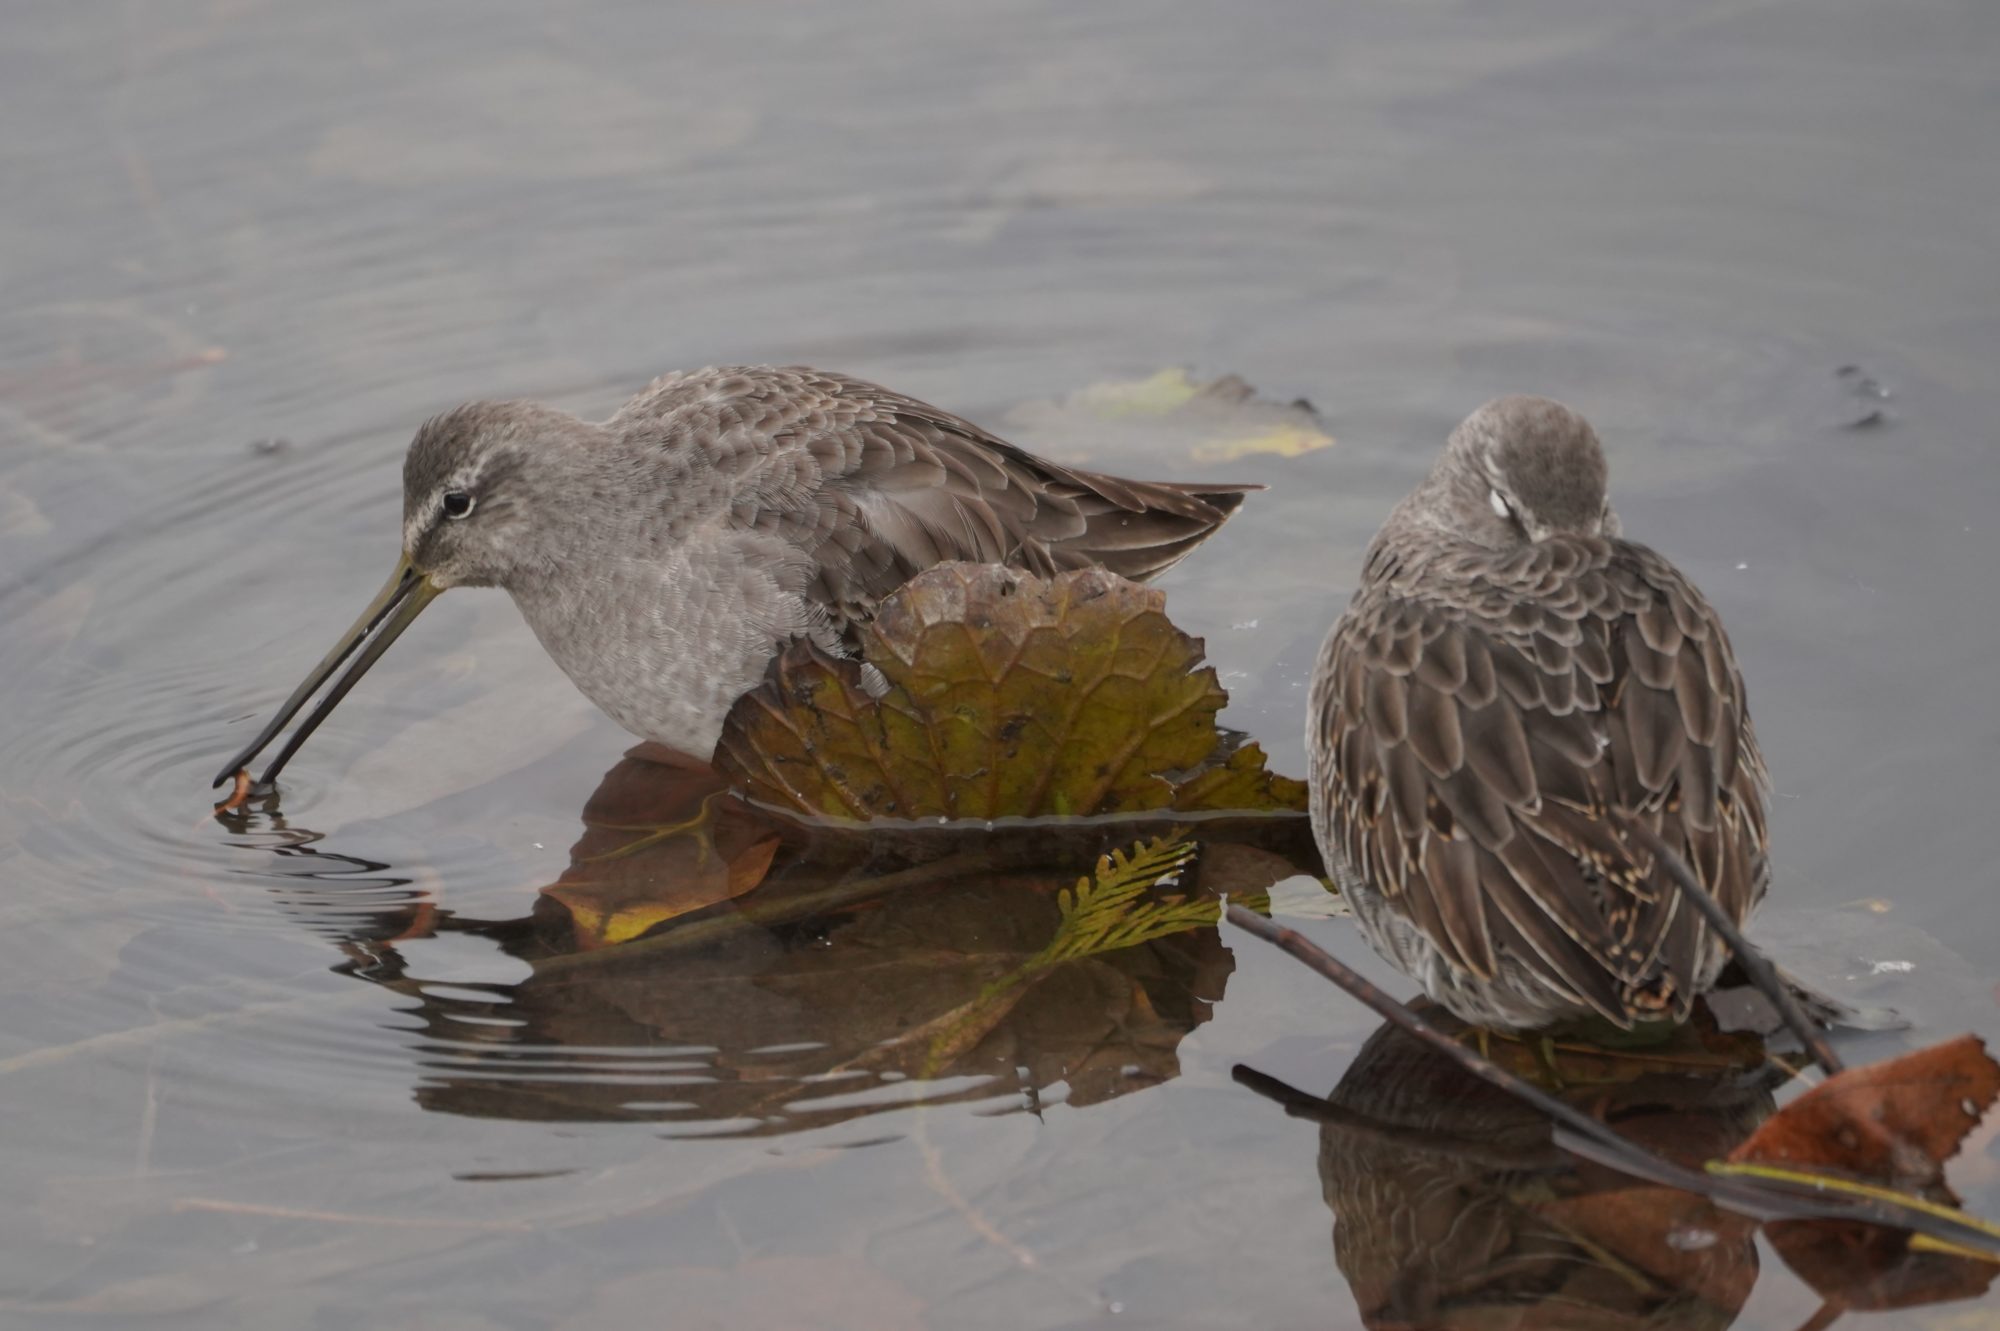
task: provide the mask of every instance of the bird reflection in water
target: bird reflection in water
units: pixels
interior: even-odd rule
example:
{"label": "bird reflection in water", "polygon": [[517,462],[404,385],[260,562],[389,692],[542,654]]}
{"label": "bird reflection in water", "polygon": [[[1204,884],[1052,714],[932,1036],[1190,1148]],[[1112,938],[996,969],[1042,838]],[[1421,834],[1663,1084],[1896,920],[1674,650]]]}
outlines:
{"label": "bird reflection in water", "polygon": [[[1333,1244],[1336,1261],[1368,1327],[1721,1328],[1733,1323],[1759,1275],[1754,1223],[1690,1194],[1639,1182],[1571,1156],[1553,1145],[1547,1119],[1404,1032],[1386,1025],[1371,1036],[1331,1094],[1321,1101],[1242,1068],[1237,1076],[1321,1125],[1318,1160],[1324,1199],[1334,1215]],[[1723,1156],[1771,1113],[1785,1069],[1758,1056],[1754,1037],[1712,1041],[1694,1052],[1558,1059],[1565,1096],[1647,1148],[1687,1166]],[[1449,1029],[1453,1019],[1432,1004],[1418,1004],[1426,1018]]]}
{"label": "bird reflection in water", "polygon": [[[554,1121],[629,1120],[675,1123],[692,1133],[776,1134],[820,1127],[915,1103],[1010,1099],[1016,1107],[1101,1101],[1174,1078],[1180,1040],[1209,1018],[1234,966],[1213,924],[1052,965],[1039,962],[1063,915],[1057,899],[1100,855],[1170,829],[1164,821],[1046,822],[1009,827],[832,827],[791,821],[731,797],[713,774],[661,761],[643,744],[609,772],[587,804],[569,866],[520,919],[468,919],[406,887],[381,867],[294,844],[285,853],[314,861],[282,894],[301,922],[332,935],[349,959],[336,969],[408,997],[416,1018],[419,1104],[442,1113]],[[1199,822],[1200,847],[1172,890],[1246,892],[1318,866],[1304,818],[1263,816]],[[477,936],[534,968],[520,983],[432,982],[421,973],[421,939],[440,934]],[[356,875],[374,880],[373,891],[353,891]]]}

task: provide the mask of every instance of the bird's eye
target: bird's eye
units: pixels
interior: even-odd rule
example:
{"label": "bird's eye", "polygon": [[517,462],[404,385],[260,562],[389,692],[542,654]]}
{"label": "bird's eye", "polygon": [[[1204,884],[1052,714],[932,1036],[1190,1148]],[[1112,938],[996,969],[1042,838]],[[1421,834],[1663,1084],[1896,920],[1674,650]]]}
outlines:
{"label": "bird's eye", "polygon": [[447,519],[458,520],[467,517],[473,511],[475,500],[470,494],[460,491],[452,491],[444,494],[442,501],[442,512]]}
{"label": "bird's eye", "polygon": [[1496,515],[1506,521],[1517,535],[1525,539],[1530,539],[1528,528],[1514,502],[1496,488],[1489,489],[1489,504]]}

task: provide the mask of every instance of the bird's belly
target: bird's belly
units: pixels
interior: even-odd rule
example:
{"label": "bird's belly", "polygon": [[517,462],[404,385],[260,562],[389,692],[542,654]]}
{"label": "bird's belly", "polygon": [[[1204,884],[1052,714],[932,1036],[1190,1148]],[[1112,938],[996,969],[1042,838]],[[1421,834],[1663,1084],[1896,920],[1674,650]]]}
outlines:
{"label": "bird's belly", "polygon": [[589,593],[554,603],[516,593],[516,600],[546,651],[585,696],[629,732],[705,761],[712,753],[733,701],[757,685],[799,611],[774,589],[694,578],[698,570],[669,566],[595,584]]}
{"label": "bird's belly", "polygon": [[757,654],[754,666],[738,653],[716,650],[722,644],[673,644],[683,650],[660,650],[656,640],[627,640],[602,643],[603,650],[588,652],[550,650],[551,654],[585,696],[628,731],[688,755],[706,759],[716,745],[726,714],[736,698],[754,686],[771,652],[767,649]]}

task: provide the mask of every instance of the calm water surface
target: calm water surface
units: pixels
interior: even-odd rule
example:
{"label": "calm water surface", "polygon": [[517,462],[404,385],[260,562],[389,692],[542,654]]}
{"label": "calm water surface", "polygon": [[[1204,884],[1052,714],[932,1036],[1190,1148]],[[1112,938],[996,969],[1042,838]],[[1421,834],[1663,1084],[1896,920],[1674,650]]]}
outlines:
{"label": "calm water surface", "polygon": [[[522,934],[628,740],[572,691],[497,593],[440,602],[292,767],[280,815],[210,819],[206,779],[376,587],[395,555],[399,455],[418,420],[465,397],[532,394],[600,412],[665,368],[734,360],[813,361],[890,383],[1076,459],[1078,440],[1037,434],[1028,404],[1182,363],[1317,404],[1334,448],[1211,465],[1122,431],[1087,459],[1112,471],[1272,484],[1166,587],[1235,696],[1227,717],[1296,773],[1305,670],[1375,525],[1459,416],[1500,390],[1546,391],[1587,410],[1606,438],[1625,524],[1692,572],[1732,624],[1776,781],[1777,882],[1759,933],[1844,997],[1899,1007],[1916,1029],[1856,1046],[1862,1056],[1965,1029],[1998,1035],[2000,712],[1986,698],[1999,643],[2000,10],[1982,0],[1782,0],[1246,5],[1000,3],[962,14],[895,0],[812,7],[164,0],[100,6],[23,0],[0,50],[0,264],[0,1325],[86,1327],[1355,1326],[1381,1275],[1357,1258],[1353,1152],[1230,1082],[1241,1061],[1324,1095],[1355,1061],[1372,1025],[1312,975],[1240,936],[1211,934],[1070,978],[955,1077],[928,1081],[866,1058],[987,973],[965,958],[1034,945],[1033,930],[969,891],[833,934],[749,933],[684,964],[557,983],[532,969]],[[1797,1326],[1818,1301],[1768,1250],[1713,1324]],[[1979,1133],[1954,1171],[1975,1207],[2000,1212],[1993,1135]],[[1969,1326],[1965,1304],[1889,1316],[1893,1325]],[[1367,958],[1343,921],[1306,926],[1350,961]]]}

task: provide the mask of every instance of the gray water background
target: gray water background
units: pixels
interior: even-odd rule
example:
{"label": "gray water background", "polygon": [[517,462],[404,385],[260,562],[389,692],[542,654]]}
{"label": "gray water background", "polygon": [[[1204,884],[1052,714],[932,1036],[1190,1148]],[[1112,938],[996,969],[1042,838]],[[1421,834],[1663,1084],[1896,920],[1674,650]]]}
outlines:
{"label": "gray water background", "polygon": [[[1304,673],[1375,525],[1461,415],[1498,391],[1545,391],[1586,410],[1606,439],[1626,528],[1688,569],[1731,624],[1776,782],[1777,882],[1759,934],[1917,1022],[1911,1040],[2000,1031],[1992,986],[2000,953],[1995,432],[2000,393],[2000,9],[1983,0],[1427,3],[717,5],[17,0],[0,53],[0,1313],[3,1326],[507,1328],[550,1325],[1353,1326],[1314,1170],[1315,1133],[1229,1083],[1240,1060],[1324,1091],[1370,1026],[1317,979],[1239,936],[1226,999],[1180,1046],[1178,1079],[1091,1107],[910,1109],[777,1139],[433,1113],[417,1102],[432,1061],[393,994],[332,971],[343,958],[291,910],[273,838],[234,835],[207,817],[207,777],[372,591],[396,554],[398,457],[417,421],[466,397],[529,395],[601,412],[667,367],[798,360],[855,372],[993,424],[1023,403],[1183,364],[1318,406],[1335,447],[1220,466],[1128,449],[1088,459],[1112,471],[1272,484],[1167,586],[1175,619],[1203,637],[1235,698],[1227,717],[1297,772]],[[515,916],[563,865],[583,800],[626,743],[549,665],[502,596],[464,594],[435,606],[293,768],[285,813],[348,854],[472,915]],[[507,984],[526,968],[476,939],[440,937],[404,949],[430,983]],[[1794,1326],[1816,1302],[1770,1255],[1741,1326]],[[1955,1169],[1972,1204],[2000,1211],[1991,1135],[1982,1131]],[[1336,920],[1312,932],[1355,962],[1367,955]]]}

